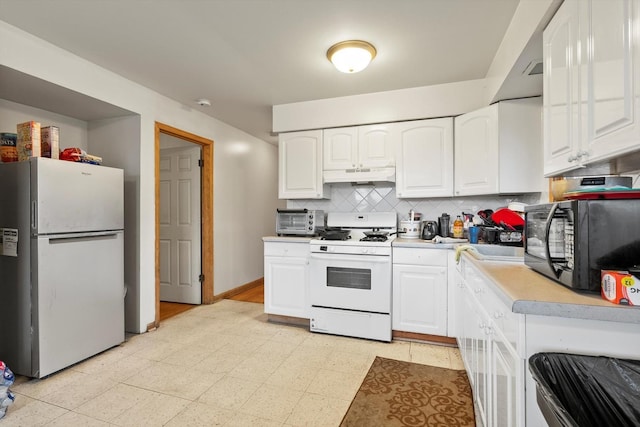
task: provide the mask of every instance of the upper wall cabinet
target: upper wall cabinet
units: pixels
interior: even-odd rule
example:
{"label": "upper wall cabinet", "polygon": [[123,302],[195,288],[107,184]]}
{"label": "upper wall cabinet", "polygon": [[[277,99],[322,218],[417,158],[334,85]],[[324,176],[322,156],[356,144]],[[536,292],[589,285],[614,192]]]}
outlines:
{"label": "upper wall cabinet", "polygon": [[328,196],[328,188],[323,185],[322,174],[322,130],[296,132],[280,134],[279,139],[279,199],[320,199]]}
{"label": "upper wall cabinet", "polygon": [[634,0],[566,0],[543,33],[544,79],[544,175],[552,176],[596,162],[613,158],[640,149],[640,32],[640,0]]}
{"label": "upper wall cabinet", "polygon": [[588,18],[588,33],[580,40],[588,49],[587,55],[588,125],[587,144],[584,155],[588,163],[640,149],[640,0],[592,0],[586,3],[589,8],[587,13],[580,13],[582,19]]}
{"label": "upper wall cabinet", "polygon": [[371,179],[378,180],[381,176],[384,181],[386,176],[394,177],[395,157],[394,149],[395,143],[394,123],[385,123],[384,124],[368,125],[352,127],[325,129],[323,139],[323,160],[324,182],[349,182],[364,179]]}
{"label": "upper wall cabinet", "polygon": [[423,120],[394,123],[397,129],[398,139],[396,146],[396,197],[401,198],[447,197],[453,196],[453,118],[448,118],[439,119]]}
{"label": "upper wall cabinet", "polygon": [[581,56],[577,50],[579,37],[578,0],[567,0],[561,6],[543,33],[543,51],[544,63],[543,86],[543,109],[544,171],[545,175],[562,172],[579,166],[577,153],[580,149],[582,134],[581,119],[586,119],[586,102],[581,102],[581,96],[587,92],[581,90],[580,79],[580,65],[578,60]]}
{"label": "upper wall cabinet", "polygon": [[538,97],[504,101],[455,118],[455,196],[494,194],[513,194],[542,191],[544,186],[542,172],[541,99]]}

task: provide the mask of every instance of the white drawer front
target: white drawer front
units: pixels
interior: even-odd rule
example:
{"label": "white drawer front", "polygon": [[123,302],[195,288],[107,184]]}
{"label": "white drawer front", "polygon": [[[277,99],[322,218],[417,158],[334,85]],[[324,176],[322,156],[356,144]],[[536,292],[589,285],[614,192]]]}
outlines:
{"label": "white drawer front", "polygon": [[445,267],[447,266],[448,250],[440,249],[407,248],[406,248],[393,248],[393,263],[396,264],[422,265],[433,266],[440,266]]}
{"label": "white drawer front", "polygon": [[264,242],[264,256],[274,256],[297,257],[308,258],[309,254],[309,243],[303,242],[298,243],[278,242]]}

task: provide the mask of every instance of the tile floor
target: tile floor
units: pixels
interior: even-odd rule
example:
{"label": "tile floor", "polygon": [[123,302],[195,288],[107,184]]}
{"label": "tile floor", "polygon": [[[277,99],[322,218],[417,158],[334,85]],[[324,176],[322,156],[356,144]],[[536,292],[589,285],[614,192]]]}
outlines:
{"label": "tile floor", "polygon": [[379,356],[463,370],[459,350],[448,347],[401,341],[386,343],[311,333],[304,328],[268,322],[262,304],[224,300],[212,305],[200,306],[165,321],[158,330],[128,337],[123,344],[42,380],[19,377],[11,388],[17,399],[0,422],[1,427],[16,426],[274,426],[338,426],[375,356]]}

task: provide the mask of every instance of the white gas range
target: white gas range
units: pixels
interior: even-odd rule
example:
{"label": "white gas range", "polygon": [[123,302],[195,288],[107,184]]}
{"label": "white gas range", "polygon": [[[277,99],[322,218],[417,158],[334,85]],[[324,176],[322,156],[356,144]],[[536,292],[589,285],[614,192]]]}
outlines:
{"label": "white gas range", "polygon": [[373,212],[369,213],[327,213],[327,228],[323,234],[324,238],[312,239],[310,243],[311,260],[310,265],[310,291],[311,313],[310,327],[311,331],[391,342],[391,314],[392,270],[391,245],[397,231],[397,216],[395,212]]}

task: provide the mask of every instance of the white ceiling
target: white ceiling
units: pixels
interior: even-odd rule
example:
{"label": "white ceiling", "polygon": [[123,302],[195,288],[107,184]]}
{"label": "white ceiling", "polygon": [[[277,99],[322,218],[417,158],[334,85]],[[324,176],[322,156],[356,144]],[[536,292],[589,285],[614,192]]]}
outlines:
{"label": "white ceiling", "polygon": [[[171,98],[190,106],[259,138],[272,142],[271,109],[273,105],[484,78],[518,4],[517,0],[0,0],[0,19]],[[379,53],[367,70],[349,75],[340,73],[326,60],[325,51],[334,43],[348,39],[364,39],[375,45]],[[194,101],[200,98],[211,99],[212,107],[200,107]]]}

